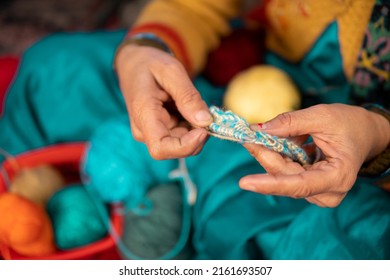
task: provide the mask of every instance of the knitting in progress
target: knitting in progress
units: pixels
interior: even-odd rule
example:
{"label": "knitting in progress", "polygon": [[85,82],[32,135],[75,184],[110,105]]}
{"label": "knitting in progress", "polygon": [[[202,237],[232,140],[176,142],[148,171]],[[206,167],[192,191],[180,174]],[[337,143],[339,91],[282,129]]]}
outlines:
{"label": "knitting in progress", "polygon": [[214,119],[213,123],[209,125],[208,129],[210,135],[223,139],[244,143],[249,143],[260,144],[271,150],[275,151],[282,154],[303,165],[311,164],[312,161],[304,150],[293,142],[285,138],[281,138],[274,136],[272,136],[264,132],[252,130],[246,120],[236,115],[230,111],[225,111],[215,106],[211,106],[210,111]]}

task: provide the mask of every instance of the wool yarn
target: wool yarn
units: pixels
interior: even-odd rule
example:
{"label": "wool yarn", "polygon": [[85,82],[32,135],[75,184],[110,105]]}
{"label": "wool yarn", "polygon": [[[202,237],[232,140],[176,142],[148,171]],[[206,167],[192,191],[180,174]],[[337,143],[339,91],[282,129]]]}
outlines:
{"label": "wool yarn", "polygon": [[208,126],[209,134],[219,138],[242,143],[251,143],[263,145],[267,148],[282,154],[303,165],[312,163],[312,160],[302,148],[286,138],[280,138],[273,136],[261,131],[255,131],[251,130],[249,125],[245,119],[240,117],[229,111],[225,111],[215,106],[211,106],[210,111],[214,119],[212,123]]}
{"label": "wool yarn", "polygon": [[[49,201],[47,205],[47,211],[52,221],[56,244],[59,249],[66,250],[87,245],[101,239],[107,235],[107,229],[105,223],[101,218],[94,202],[87,191],[85,190],[84,186],[76,184],[68,186],[55,193]],[[106,207],[104,211],[108,211]]]}
{"label": "wool yarn", "polygon": [[16,252],[25,256],[43,256],[56,252],[51,222],[45,210],[42,206],[36,204],[22,196],[14,193],[7,192],[0,195],[0,211],[1,215],[0,222],[0,243],[12,249]]}
{"label": "wool yarn", "polygon": [[220,86],[226,86],[232,79],[236,75],[240,72],[252,66],[262,63],[264,60],[263,56],[264,54],[264,35],[262,31],[257,29],[251,29],[243,27],[238,27],[237,29],[233,29],[230,35],[222,39],[218,48],[210,52],[204,70],[202,74],[211,82],[215,85]]}
{"label": "wool yarn", "polygon": [[25,197],[38,204],[45,205],[52,195],[60,189],[65,185],[65,180],[61,173],[54,167],[50,165],[42,165],[31,168],[25,168],[20,170],[12,180],[9,187],[9,191],[12,193],[16,193]]}
{"label": "wool yarn", "polygon": [[152,182],[153,178],[148,176],[148,172],[143,164],[142,151],[135,149],[131,143],[132,139],[128,122],[124,119],[115,119],[100,126],[94,133],[90,140],[90,143],[85,153],[82,165],[82,176],[84,184],[92,187],[103,201],[109,203],[130,200],[137,202],[145,195],[145,190]]}
{"label": "wool yarn", "polygon": [[[180,171],[170,175],[172,171],[179,167],[179,160],[173,160],[156,161],[150,155],[145,145],[132,138],[128,116],[108,121],[98,128],[90,139],[89,146],[86,150],[81,167],[82,180],[95,203],[103,220],[108,221],[108,229],[124,259],[160,259],[187,258],[188,252],[186,247],[191,225],[191,213],[189,204],[187,200],[195,199],[196,195],[185,188],[179,187],[171,182],[178,182],[181,178]],[[111,224],[107,212],[102,209],[104,203],[119,203],[124,206],[123,218],[124,222],[123,236],[119,236]]]}
{"label": "wool yarn", "polygon": [[231,111],[243,118],[249,123],[263,123],[273,118],[282,113],[299,109],[301,106],[301,95],[299,90],[290,76],[283,70],[271,65],[260,64],[252,67],[237,74],[229,83],[223,98],[223,108]]}
{"label": "wool yarn", "polygon": [[181,259],[187,259],[191,258],[192,250],[188,241],[190,217],[183,212],[188,205],[184,204],[185,199],[179,184],[173,183],[167,184],[160,184],[151,188],[142,202],[134,208],[126,210],[124,214],[124,228],[120,243],[119,250],[124,259],[132,258],[149,259],[164,259],[168,258]]}

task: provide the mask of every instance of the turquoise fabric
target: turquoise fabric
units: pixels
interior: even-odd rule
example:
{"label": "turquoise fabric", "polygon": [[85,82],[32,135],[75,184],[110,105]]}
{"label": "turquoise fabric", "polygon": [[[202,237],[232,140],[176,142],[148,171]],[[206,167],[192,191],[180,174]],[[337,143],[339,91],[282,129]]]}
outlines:
{"label": "turquoise fabric", "polygon": [[335,21],[325,30],[320,39],[316,42],[312,48],[299,63],[290,63],[273,53],[269,52],[266,56],[266,63],[277,66],[289,74],[296,84],[304,96],[303,101],[303,106],[310,106],[314,104],[325,103],[349,103],[351,87],[347,80],[343,71],[342,60],[338,38],[338,26]]}
{"label": "turquoise fabric", "polygon": [[[238,181],[243,175],[265,172],[240,144],[214,138],[210,138],[203,150],[198,156],[188,157],[185,161],[189,176],[197,188],[197,199],[192,211],[193,236],[192,241],[196,254],[195,259],[252,259],[256,258],[277,259],[390,259],[390,194],[378,188],[359,181],[347,196],[339,207],[331,209],[321,208],[305,201],[282,197],[266,196],[241,190],[238,186]],[[148,154],[144,145],[134,140],[129,129],[129,122],[124,118],[111,121],[104,125],[104,130],[111,133],[98,133],[91,138],[91,146],[85,157],[84,171],[90,179],[89,187],[108,193],[127,186],[129,194],[120,198],[129,209],[137,206],[134,202],[140,203],[143,199],[139,195],[140,191],[145,195],[149,189],[160,182],[171,182],[170,173],[178,167],[178,160],[155,161]],[[109,186],[105,183],[100,185],[101,170],[106,170],[105,176],[110,177],[109,171],[114,161],[126,180],[112,179]],[[100,153],[103,148],[107,153]],[[135,187],[130,182],[136,182]]]}
{"label": "turquoise fabric", "polygon": [[[197,253],[196,259],[250,259],[255,258],[278,259],[390,259],[390,195],[382,190],[359,180],[340,206],[333,209],[324,209],[310,204],[303,200],[268,196],[242,191],[238,186],[238,179],[247,174],[265,172],[240,144],[210,138],[200,154],[185,160],[191,178],[198,188],[197,200],[192,209],[192,242]],[[85,170],[90,179],[107,164],[117,164],[116,174],[125,174],[129,181],[145,182],[145,175],[154,178],[135,195],[131,190],[125,191],[120,195],[111,194],[106,197],[106,201],[123,199],[128,207],[147,192],[149,186],[157,182],[170,180],[168,173],[178,165],[177,161],[155,161],[148,156],[145,146],[132,138],[124,104],[112,66],[114,51],[124,35],[124,31],[112,32],[62,34],[48,37],[31,48],[24,57],[18,75],[7,97],[5,113],[0,119],[0,146],[12,153],[16,153],[56,143],[91,139],[91,147],[86,155],[86,166],[95,167]],[[280,58],[270,55],[268,61],[285,69],[295,78],[302,89],[312,89],[313,97],[306,96],[310,102],[347,102],[348,85],[342,75],[339,79],[341,60],[337,50],[337,26],[331,25],[301,64],[282,63]],[[220,105],[223,89],[215,88],[203,79],[198,79],[195,84],[211,105]],[[93,151],[110,156],[97,167],[95,162],[88,166],[88,161],[94,158]],[[102,194],[109,187],[105,185],[99,188]],[[142,173],[133,170],[136,165],[142,169]],[[322,93],[329,82],[332,86]],[[99,134],[98,130],[111,132]],[[327,47],[336,52],[327,52]],[[329,54],[323,57],[323,50]]]}
{"label": "turquoise fabric", "polygon": [[49,36],[31,47],[23,56],[16,78],[6,97],[4,114],[0,118],[0,147],[13,154],[55,143],[73,141],[83,141],[88,140],[93,130],[108,118],[117,116],[126,111],[123,100],[112,65],[115,48],[122,41],[125,31],[115,32],[79,33],[66,33]]}

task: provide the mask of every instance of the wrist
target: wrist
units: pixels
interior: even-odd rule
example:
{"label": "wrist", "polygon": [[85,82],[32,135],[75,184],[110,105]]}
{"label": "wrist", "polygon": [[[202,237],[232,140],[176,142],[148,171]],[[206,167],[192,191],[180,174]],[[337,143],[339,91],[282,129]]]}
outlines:
{"label": "wrist", "polygon": [[115,71],[119,74],[123,68],[125,64],[129,61],[131,61],[131,54],[133,54],[138,46],[129,44],[125,45],[121,45],[117,50],[115,54],[113,67]]}
{"label": "wrist", "polygon": [[123,60],[126,56],[125,54],[130,52],[132,48],[137,47],[142,47],[142,46],[155,48],[165,52],[173,56],[173,54],[169,47],[165,43],[165,42],[155,35],[151,33],[140,33],[135,35],[125,38],[122,42],[118,47],[115,54],[114,59],[114,70],[118,69],[119,62]]}
{"label": "wrist", "polygon": [[376,128],[375,130],[376,132],[374,136],[375,143],[373,143],[372,148],[368,156],[366,161],[360,170],[360,175],[371,176],[379,176],[387,172],[390,168],[390,112],[378,105],[370,104],[365,106],[364,106],[368,111],[370,119],[372,120],[372,126]]}
{"label": "wrist", "polygon": [[370,119],[374,121],[372,121],[372,126],[376,128],[375,130],[376,132],[374,135],[374,142],[371,151],[367,160],[369,160],[374,157],[384,152],[389,145],[390,141],[390,120],[387,119],[382,115],[372,111],[369,111]]}

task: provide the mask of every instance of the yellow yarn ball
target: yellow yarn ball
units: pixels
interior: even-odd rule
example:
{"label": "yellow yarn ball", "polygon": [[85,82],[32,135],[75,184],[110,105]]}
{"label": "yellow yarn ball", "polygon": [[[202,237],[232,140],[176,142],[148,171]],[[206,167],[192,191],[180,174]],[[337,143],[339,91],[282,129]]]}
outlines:
{"label": "yellow yarn ball", "polygon": [[61,173],[57,169],[52,166],[48,165],[42,165],[34,167],[23,169],[17,173],[11,182],[9,189],[10,192],[18,194],[38,204],[42,205],[46,205],[46,204],[53,194],[65,186],[65,180]]}
{"label": "yellow yarn ball", "polygon": [[242,72],[235,76],[228,86],[223,102],[224,108],[231,111],[247,120],[249,124],[256,123],[261,123],[276,117],[278,114],[298,109],[301,101],[300,93],[289,76],[282,70],[273,66],[267,65],[261,65],[259,66],[254,66]]}

